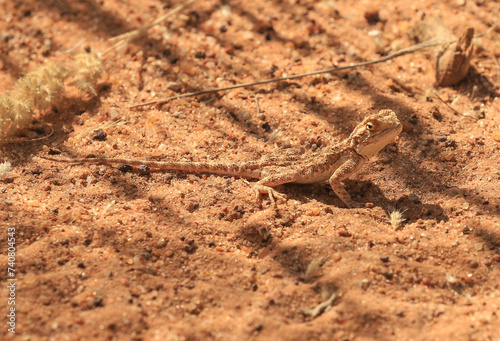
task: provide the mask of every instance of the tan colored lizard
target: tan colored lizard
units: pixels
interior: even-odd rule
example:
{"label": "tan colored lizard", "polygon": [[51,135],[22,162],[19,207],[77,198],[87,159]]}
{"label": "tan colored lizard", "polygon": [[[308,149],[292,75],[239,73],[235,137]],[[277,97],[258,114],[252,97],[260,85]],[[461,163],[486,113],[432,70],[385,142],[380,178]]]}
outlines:
{"label": "tan colored lizard", "polygon": [[159,170],[209,173],[251,179],[260,179],[253,186],[256,194],[267,193],[272,203],[275,204],[275,198],[285,199],[284,195],[275,191],[273,187],[287,183],[295,183],[304,184],[328,181],[332,189],[345,204],[349,208],[363,206],[351,199],[341,182],[353,175],[366,163],[368,159],[377,153],[396,137],[402,131],[402,126],[395,113],[391,110],[386,109],[366,117],[353,131],[348,138],[337,144],[322,149],[312,154],[274,158],[243,162],[218,162],[214,161],[200,162],[163,161],[149,161],[102,157],[65,159],[46,156],[41,157],[53,161],[71,163],[115,164],[142,165]]}

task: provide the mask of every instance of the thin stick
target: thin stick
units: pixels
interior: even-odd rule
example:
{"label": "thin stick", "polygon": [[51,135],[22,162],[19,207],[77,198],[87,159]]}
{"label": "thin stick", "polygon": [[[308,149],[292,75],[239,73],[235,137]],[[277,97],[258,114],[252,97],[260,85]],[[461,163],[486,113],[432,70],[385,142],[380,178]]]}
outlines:
{"label": "thin stick", "polygon": [[190,0],[185,3],[178,6],[164,15],[158,18],[150,24],[146,26],[139,29],[134,30],[109,39],[108,41],[115,44],[102,53],[102,57],[108,53],[114,49],[120,46],[126,42],[131,40],[135,38],[151,28],[163,22],[170,17],[180,12],[198,0]]}
{"label": "thin stick", "polygon": [[448,104],[438,95],[436,91],[434,91],[434,95],[444,104],[449,108],[455,113],[459,115],[461,115],[461,113],[456,110]]}
{"label": "thin stick", "polygon": [[220,88],[193,92],[167,98],[134,105],[129,108],[131,109],[151,105],[165,103],[175,99],[190,97],[206,94],[246,87],[265,84],[275,82],[300,78],[319,74],[336,72],[384,62],[397,57],[417,51],[422,49],[453,42],[455,41],[443,41],[435,42],[431,40],[429,41],[414,45],[397,51],[389,55],[373,61],[364,62],[347,66],[314,71],[309,73],[293,75],[285,77],[263,80],[255,82],[241,84]]}
{"label": "thin stick", "polygon": [[[295,79],[319,74],[336,72],[380,63],[423,49],[440,45],[457,42],[457,40],[439,41],[429,40],[409,47],[401,49],[389,55],[373,61],[364,62],[347,66],[315,71],[309,73],[293,75],[290,76],[247,83],[220,88],[207,90],[203,90],[170,97],[162,99],[134,105],[128,108],[132,109],[150,105],[161,104],[177,99],[196,96],[206,94],[246,87],[265,84],[287,80]],[[479,38],[491,32],[498,22],[496,20],[491,27],[485,32],[474,36],[473,38]]]}

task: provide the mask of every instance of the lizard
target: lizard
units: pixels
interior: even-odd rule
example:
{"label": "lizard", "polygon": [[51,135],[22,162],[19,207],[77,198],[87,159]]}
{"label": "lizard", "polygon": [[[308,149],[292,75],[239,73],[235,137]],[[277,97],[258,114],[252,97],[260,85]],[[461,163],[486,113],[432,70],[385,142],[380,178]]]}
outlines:
{"label": "lizard", "polygon": [[326,147],[314,153],[242,162],[194,161],[152,161],[102,157],[78,158],[62,158],[45,155],[39,157],[53,161],[69,163],[86,163],[112,165],[122,164],[139,166],[143,165],[161,171],[178,171],[194,173],[206,173],[250,179],[259,179],[253,185],[253,189],[258,196],[262,193],[267,193],[272,204],[276,205],[276,199],[286,199],[285,195],[276,191],[273,187],[287,183],[307,184],[328,181],[333,191],[342,201],[349,208],[363,207],[363,205],[352,200],[342,184],[342,181],[357,173],[364,164],[372,157],[398,136],[402,129],[402,125],[393,110],[385,109],[375,114],[371,114],[359,123],[348,137],[340,142]]}

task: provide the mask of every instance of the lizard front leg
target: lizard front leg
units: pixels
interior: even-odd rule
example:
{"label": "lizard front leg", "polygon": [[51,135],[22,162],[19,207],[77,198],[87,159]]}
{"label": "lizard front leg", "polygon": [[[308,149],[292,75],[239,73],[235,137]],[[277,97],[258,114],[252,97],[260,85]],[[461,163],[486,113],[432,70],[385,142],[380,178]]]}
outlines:
{"label": "lizard front leg", "polygon": [[363,157],[357,154],[350,155],[350,156],[347,160],[338,167],[329,180],[329,184],[334,192],[345,204],[349,208],[363,207],[363,205],[352,200],[350,196],[345,189],[341,182],[357,172],[363,166],[366,161]]}

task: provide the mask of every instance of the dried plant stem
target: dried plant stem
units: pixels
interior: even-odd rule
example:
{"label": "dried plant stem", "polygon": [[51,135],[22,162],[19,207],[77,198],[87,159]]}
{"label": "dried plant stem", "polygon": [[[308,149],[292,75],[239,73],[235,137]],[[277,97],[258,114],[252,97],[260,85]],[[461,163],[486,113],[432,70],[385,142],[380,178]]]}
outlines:
{"label": "dried plant stem", "polygon": [[264,80],[248,83],[241,84],[220,88],[200,91],[188,93],[148,102],[131,106],[130,109],[151,105],[165,103],[172,100],[177,99],[196,96],[206,94],[246,87],[265,84],[282,81],[295,79],[310,76],[326,73],[331,73],[349,69],[352,69],[384,62],[395,58],[404,55],[426,48],[448,43],[451,41],[428,41],[418,44],[397,51],[389,55],[373,61],[368,61],[347,66],[346,66],[314,71],[309,73],[293,75],[285,77]]}
{"label": "dried plant stem", "polygon": [[455,114],[460,115],[462,114],[456,110],[447,103],[440,97],[436,91],[434,91],[434,95],[445,105],[455,113]]}
{"label": "dried plant stem", "polygon": [[[427,48],[445,44],[453,43],[459,40],[452,40],[440,41],[430,40],[421,43],[410,46],[410,47],[401,49],[389,55],[373,61],[368,61],[347,66],[346,66],[314,71],[309,73],[293,75],[285,77],[263,80],[249,83],[239,84],[231,86],[214,89],[204,90],[193,92],[139,104],[134,105],[129,108],[132,109],[150,105],[161,104],[177,99],[196,96],[206,94],[253,86],[294,79],[321,74],[337,72],[344,70],[356,68],[380,63]],[[473,36],[474,38],[478,38],[486,34],[491,31],[491,27],[487,32]],[[492,27],[496,25],[495,21]]]}

